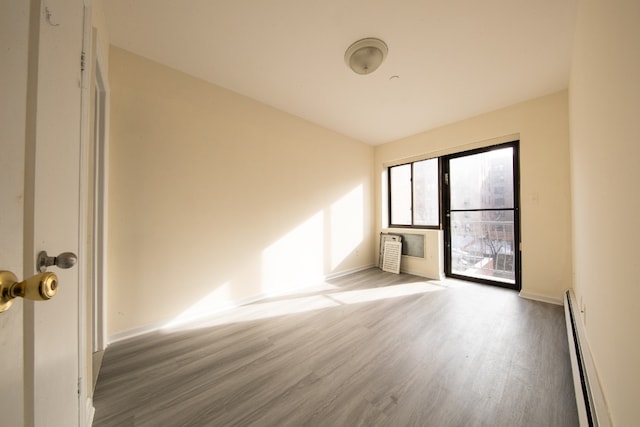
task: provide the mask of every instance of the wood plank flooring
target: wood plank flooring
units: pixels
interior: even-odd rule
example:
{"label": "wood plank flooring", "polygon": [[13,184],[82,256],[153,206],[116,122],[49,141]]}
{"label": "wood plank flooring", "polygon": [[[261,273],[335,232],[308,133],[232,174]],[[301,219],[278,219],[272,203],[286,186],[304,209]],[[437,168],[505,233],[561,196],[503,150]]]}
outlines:
{"label": "wood plank flooring", "polygon": [[315,291],[262,301],[178,330],[158,332],[111,345],[105,353],[94,397],[96,426],[493,426],[578,426],[562,307],[521,299],[515,291],[456,281],[433,282],[405,274],[397,275],[372,269],[334,280]]}

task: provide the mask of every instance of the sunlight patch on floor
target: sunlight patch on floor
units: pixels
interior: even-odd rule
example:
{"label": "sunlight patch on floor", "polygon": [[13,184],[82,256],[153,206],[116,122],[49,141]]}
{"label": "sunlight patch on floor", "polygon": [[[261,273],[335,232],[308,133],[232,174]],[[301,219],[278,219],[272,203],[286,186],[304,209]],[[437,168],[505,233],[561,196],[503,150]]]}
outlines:
{"label": "sunlight patch on floor", "polygon": [[344,305],[357,304],[440,291],[445,290],[446,287],[426,281],[421,282],[339,292],[326,292],[313,295],[282,297],[276,300],[257,302],[240,306],[198,321],[182,324],[169,324],[164,330],[187,330],[207,328],[229,324],[274,318],[289,315],[315,311]]}
{"label": "sunlight patch on floor", "polygon": [[383,287],[349,291],[327,295],[343,304],[354,304],[392,298],[421,294],[428,292],[440,291],[445,288],[432,284],[428,282],[404,284]]}

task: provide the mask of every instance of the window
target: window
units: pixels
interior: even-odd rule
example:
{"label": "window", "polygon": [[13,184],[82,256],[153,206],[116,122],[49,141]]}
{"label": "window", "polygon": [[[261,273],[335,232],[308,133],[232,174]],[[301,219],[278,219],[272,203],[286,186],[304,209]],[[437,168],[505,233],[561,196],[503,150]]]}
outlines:
{"label": "window", "polygon": [[390,226],[409,227],[439,228],[439,162],[436,158],[400,165],[389,167],[389,204]]}

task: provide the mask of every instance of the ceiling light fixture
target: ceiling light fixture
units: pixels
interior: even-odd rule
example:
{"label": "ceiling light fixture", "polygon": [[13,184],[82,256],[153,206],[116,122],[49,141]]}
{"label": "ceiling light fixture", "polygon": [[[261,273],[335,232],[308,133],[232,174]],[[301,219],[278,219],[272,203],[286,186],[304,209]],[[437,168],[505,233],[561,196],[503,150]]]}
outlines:
{"label": "ceiling light fixture", "polygon": [[357,41],[350,46],[346,51],[344,56],[346,64],[357,74],[370,74],[378,68],[385,58],[388,51],[388,47],[382,40],[375,38],[366,38]]}

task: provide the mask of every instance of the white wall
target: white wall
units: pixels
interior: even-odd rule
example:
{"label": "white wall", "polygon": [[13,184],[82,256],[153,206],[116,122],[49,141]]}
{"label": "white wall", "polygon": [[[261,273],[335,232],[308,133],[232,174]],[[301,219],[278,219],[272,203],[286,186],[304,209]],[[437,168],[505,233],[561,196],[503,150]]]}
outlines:
{"label": "white wall", "polygon": [[640,311],[637,306],[640,299],[638,265],[640,194],[638,187],[640,179],[640,4],[637,0],[586,0],[581,2],[577,24],[570,88],[571,151],[573,207],[575,288],[578,301],[582,301],[585,312],[583,317],[592,354],[614,426],[638,425],[638,397],[640,393],[640,341],[637,329],[640,324]]}
{"label": "white wall", "polygon": [[[376,230],[384,230],[386,226],[386,167],[411,160],[436,156],[517,139],[520,141],[522,266],[522,295],[561,303],[562,292],[571,286],[571,241],[568,127],[568,95],[566,90],[419,134],[411,137],[376,147]],[[410,270],[434,278],[432,272],[441,266],[441,261],[428,258],[422,263],[411,259]]]}
{"label": "white wall", "polygon": [[282,292],[322,280],[325,276],[373,265],[373,148],[231,92],[114,47],[110,56],[111,106],[108,261],[108,332],[111,336],[166,321],[179,320],[214,311],[228,303],[266,294]]}

